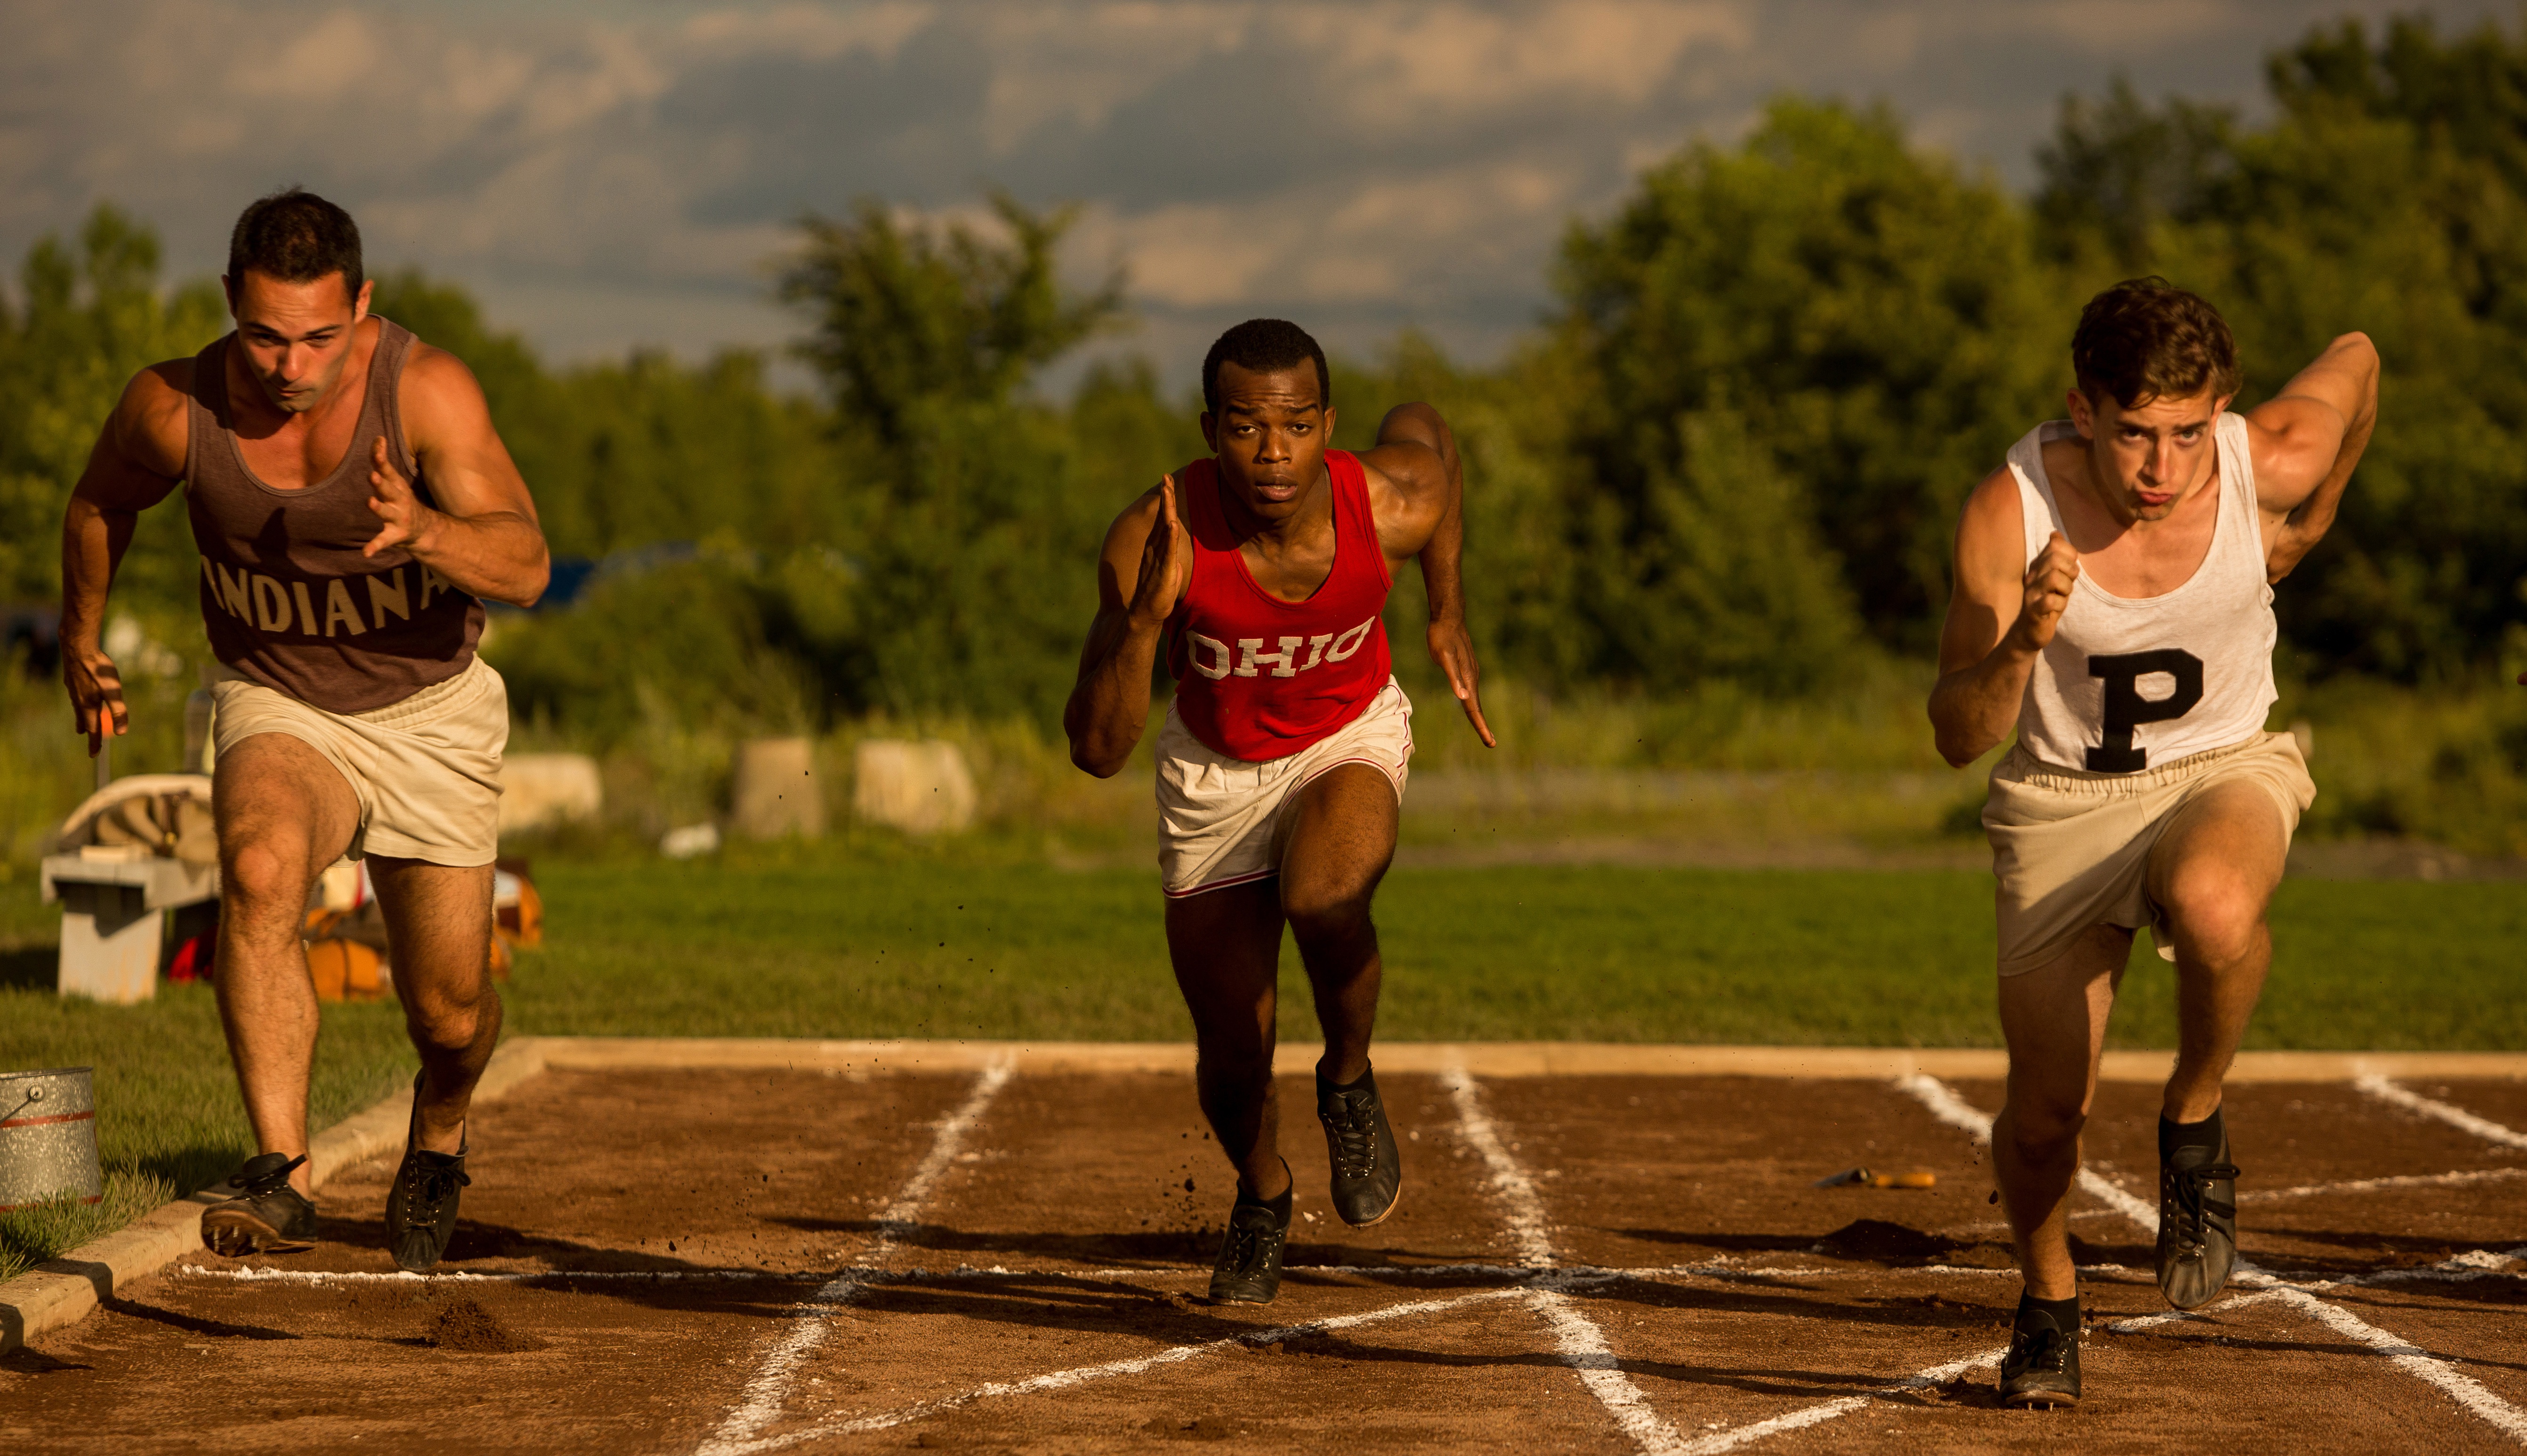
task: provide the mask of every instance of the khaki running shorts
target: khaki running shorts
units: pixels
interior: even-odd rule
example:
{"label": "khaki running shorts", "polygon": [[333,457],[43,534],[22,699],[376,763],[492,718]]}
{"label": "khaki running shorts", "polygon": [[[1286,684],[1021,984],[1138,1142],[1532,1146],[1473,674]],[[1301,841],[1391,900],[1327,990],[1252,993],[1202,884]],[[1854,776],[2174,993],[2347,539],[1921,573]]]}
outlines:
{"label": "khaki running shorts", "polygon": [[380,709],[352,715],[331,713],[223,668],[213,685],[215,752],[221,757],[249,736],[278,732],[305,741],[333,764],[356,794],[360,817],[346,857],[355,860],[373,854],[454,867],[488,866],[496,858],[500,766],[509,727],[505,685],[497,672],[478,657],[456,676]]}
{"label": "khaki running shorts", "polygon": [[1157,796],[1160,817],[1160,859],[1165,895],[1177,898],[1276,876],[1294,821],[1297,790],[1342,763],[1367,763],[1388,776],[1400,803],[1414,747],[1410,725],[1412,708],[1400,685],[1391,678],[1360,716],[1335,733],[1289,757],[1259,763],[1230,758],[1209,749],[1185,728],[1171,703],[1157,741]]}
{"label": "khaki running shorts", "polygon": [[2119,775],[2072,770],[2037,760],[2016,746],[1992,771],[1983,822],[1992,847],[1997,884],[1998,969],[2003,978],[2037,969],[2063,954],[2081,933],[2101,923],[2137,929],[2149,925],[2162,957],[2174,959],[2163,909],[2148,899],[2148,858],[2173,818],[2192,799],[2212,786],[2244,781],[2267,791],[2288,840],[2316,791],[2292,734],[2266,732],[2234,745],[2187,756],[2158,768]]}

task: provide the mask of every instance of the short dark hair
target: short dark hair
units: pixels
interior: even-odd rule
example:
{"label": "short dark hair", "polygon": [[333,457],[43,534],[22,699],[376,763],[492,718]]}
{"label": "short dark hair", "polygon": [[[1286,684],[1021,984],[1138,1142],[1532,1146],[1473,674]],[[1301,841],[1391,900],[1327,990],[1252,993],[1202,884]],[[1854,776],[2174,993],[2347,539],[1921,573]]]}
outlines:
{"label": "short dark hair", "polygon": [[1215,416],[1219,408],[1218,377],[1221,365],[1231,363],[1249,371],[1268,373],[1292,368],[1313,361],[1319,388],[1319,405],[1329,407],[1331,403],[1329,371],[1323,350],[1308,332],[1288,321],[1273,319],[1252,319],[1229,328],[1210,347],[1201,370],[1206,410]]}
{"label": "short dark hair", "polygon": [[2092,402],[2110,393],[2121,407],[2128,409],[2160,397],[2187,398],[2207,390],[2220,397],[2235,396],[2240,378],[2237,346],[2228,326],[2210,303],[2157,276],[2121,281],[2096,295],[2085,306],[2072,341],[2072,359],[2079,386]]}
{"label": "short dark hair", "polygon": [[239,283],[249,269],[285,282],[311,282],[337,272],[342,276],[346,293],[355,300],[364,280],[361,241],[357,226],[343,209],[322,197],[294,186],[259,198],[243,211],[232,231],[227,272],[232,283]]}

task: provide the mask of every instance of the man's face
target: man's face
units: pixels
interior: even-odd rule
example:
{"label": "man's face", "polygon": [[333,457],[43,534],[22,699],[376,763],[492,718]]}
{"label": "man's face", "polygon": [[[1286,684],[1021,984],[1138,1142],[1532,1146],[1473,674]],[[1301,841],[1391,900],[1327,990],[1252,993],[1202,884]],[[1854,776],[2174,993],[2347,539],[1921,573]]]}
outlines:
{"label": "man's face", "polygon": [[348,359],[356,326],[366,316],[374,282],[364,281],[355,298],[346,287],[339,272],[306,282],[284,282],[252,269],[237,277],[224,278],[246,368],[273,406],[292,414],[310,411],[334,392]]}
{"label": "man's face", "polygon": [[1218,413],[1202,416],[1203,430],[1216,457],[1221,482],[1249,513],[1267,522],[1281,522],[1296,514],[1301,498],[1320,474],[1336,412],[1324,406],[1313,362],[1304,362],[1293,368],[1264,373],[1223,362],[1217,377]]}
{"label": "man's face", "polygon": [[2180,503],[2210,477],[2215,462],[2215,423],[2228,398],[2215,396],[2208,390],[2186,398],[2155,397],[2126,408],[2109,395],[2094,401],[2077,387],[2069,395],[2073,423],[2088,442],[2093,482],[2111,513],[2127,521],[2159,521],[2172,515]]}

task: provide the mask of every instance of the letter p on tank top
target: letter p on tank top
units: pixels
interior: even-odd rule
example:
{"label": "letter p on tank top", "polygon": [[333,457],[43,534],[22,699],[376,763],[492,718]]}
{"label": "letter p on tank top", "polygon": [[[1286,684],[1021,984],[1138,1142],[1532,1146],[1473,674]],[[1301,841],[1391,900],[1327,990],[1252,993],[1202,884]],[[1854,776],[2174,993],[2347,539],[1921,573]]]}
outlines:
{"label": "letter p on tank top", "polygon": [[225,372],[233,333],[213,342],[196,355],[188,416],[185,506],[201,559],[200,602],[211,649],[222,662],[255,681],[331,712],[348,715],[386,707],[466,670],[486,620],[482,604],[396,547],[370,559],[361,553],[383,524],[367,503],[374,442],[381,438],[423,501],[430,499],[427,481],[404,447],[398,406],[400,376],[415,336],[381,317],[364,401],[346,455],[327,477],[298,490],[279,490],[255,477],[237,447]]}
{"label": "letter p on tank top", "polygon": [[1348,726],[1366,710],[1392,676],[1391,656],[1380,614],[1392,583],[1371,512],[1364,467],[1351,452],[1327,451],[1337,545],[1333,568],[1322,584],[1305,601],[1287,602],[1267,592],[1252,577],[1223,509],[1215,460],[1199,459],[1176,473],[1181,511],[1195,552],[1191,579],[1169,627],[1168,665],[1177,684],[1175,711],[1193,736],[1215,752],[1247,762],[1270,762],[1300,752]]}
{"label": "letter p on tank top", "polygon": [[[2243,417],[2224,412],[2216,423],[2218,512],[2211,547],[2192,577],[2169,592],[2142,599],[2108,594],[2085,573],[2077,579],[2057,629],[2028,680],[2019,721],[2019,740],[2038,761],[2097,773],[2134,773],[2243,741],[2260,733],[2277,695],[2271,666],[2277,631],[2261,537],[2247,428]],[[2023,565],[2032,566],[2062,519],[2042,456],[2043,444],[2077,434],[2070,423],[2056,420],[2028,432],[2009,452],[2008,463],[2019,488],[2025,534]]]}

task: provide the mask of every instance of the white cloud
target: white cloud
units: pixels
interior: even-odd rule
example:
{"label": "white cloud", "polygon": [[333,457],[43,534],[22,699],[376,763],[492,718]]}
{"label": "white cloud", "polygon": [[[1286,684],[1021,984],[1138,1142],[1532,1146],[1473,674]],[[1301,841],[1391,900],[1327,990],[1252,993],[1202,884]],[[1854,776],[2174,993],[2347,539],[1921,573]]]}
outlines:
{"label": "white cloud", "polygon": [[[874,194],[916,215],[967,217],[987,180],[1040,203],[1075,197],[1091,204],[1072,256],[1083,276],[1123,255],[1164,349],[1261,307],[1291,308],[1371,335],[1413,322],[1450,338],[1498,340],[1544,306],[1546,267],[1568,215],[1604,212],[1639,171],[1697,135],[1731,142],[1779,89],[1892,101],[1926,139],[2021,181],[2058,97],[2127,71],[2143,91],[2251,102],[2264,51],[2346,10],[2378,17],[2394,0],[964,0],[652,1],[637,9],[444,0],[0,0],[0,263],[109,199],[161,226],[179,272],[213,271],[237,206],[273,185],[299,180],[354,208],[380,268],[410,262],[483,287],[566,355],[667,340],[697,354],[717,340],[679,333],[723,326],[749,338],[782,326],[760,290],[798,212]],[[2513,15],[2510,0],[2440,0],[2444,27]]]}

